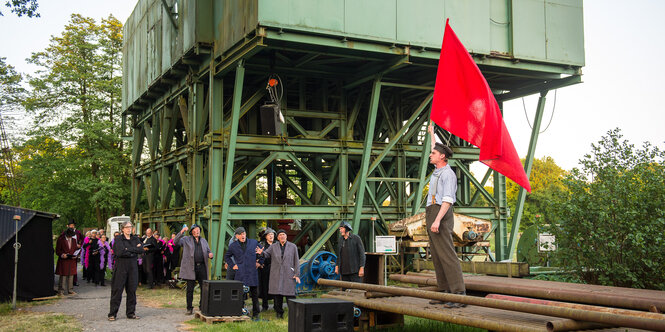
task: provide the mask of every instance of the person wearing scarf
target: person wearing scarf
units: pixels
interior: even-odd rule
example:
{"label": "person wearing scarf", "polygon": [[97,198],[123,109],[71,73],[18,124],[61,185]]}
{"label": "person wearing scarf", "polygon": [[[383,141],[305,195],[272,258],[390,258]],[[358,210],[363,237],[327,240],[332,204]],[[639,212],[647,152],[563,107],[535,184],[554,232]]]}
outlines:
{"label": "person wearing scarf", "polygon": [[90,240],[91,232],[91,231],[86,232],[86,233],[81,245],[81,250],[79,256],[80,262],[81,260],[82,270],[82,276],[83,280],[88,280],[88,271],[86,263],[87,254]]}
{"label": "person wearing scarf", "polygon": [[172,280],[172,272],[177,266],[179,262],[179,246],[176,246],[175,241],[176,233],[172,233],[170,238],[166,244],[165,254],[166,260],[166,276],[167,280]]}
{"label": "person wearing scarf", "polygon": [[111,250],[109,245],[107,241],[106,235],[101,235],[97,245],[98,247],[98,254],[99,264],[95,265],[95,276],[94,281],[96,285],[105,286],[105,277],[106,267],[110,265],[111,259]]}

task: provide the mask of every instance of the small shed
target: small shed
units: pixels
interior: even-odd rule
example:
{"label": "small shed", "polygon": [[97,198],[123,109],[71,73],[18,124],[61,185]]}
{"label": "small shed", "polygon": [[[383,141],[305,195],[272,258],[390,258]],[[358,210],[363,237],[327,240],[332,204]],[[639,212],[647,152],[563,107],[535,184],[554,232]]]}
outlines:
{"label": "small shed", "polygon": [[15,221],[13,219],[13,215],[18,215],[22,218],[18,223],[18,241],[21,245],[19,252],[18,268],[17,299],[26,300],[54,295],[54,250],[53,243],[52,222],[60,216],[56,214],[3,205],[0,205],[0,301],[12,300],[14,277],[14,248],[16,229]]}

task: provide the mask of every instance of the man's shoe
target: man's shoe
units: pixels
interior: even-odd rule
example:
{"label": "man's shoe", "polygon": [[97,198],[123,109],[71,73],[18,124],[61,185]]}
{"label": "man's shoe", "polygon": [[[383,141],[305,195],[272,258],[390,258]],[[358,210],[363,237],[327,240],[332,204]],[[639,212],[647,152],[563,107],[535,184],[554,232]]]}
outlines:
{"label": "man's shoe", "polygon": [[68,295],[77,295],[77,293],[73,291],[68,291]]}
{"label": "man's shoe", "polygon": [[451,302],[447,302],[442,305],[446,308],[458,308],[457,303]]}
{"label": "man's shoe", "polygon": [[437,305],[444,304],[444,302],[440,300],[437,300],[433,299],[429,301],[429,304],[433,305]]}
{"label": "man's shoe", "polygon": [[116,317],[114,316],[108,316],[108,320],[111,321],[115,321],[116,319]]}
{"label": "man's shoe", "polygon": [[187,315],[192,315],[193,313],[193,309],[187,309],[186,314]]}
{"label": "man's shoe", "polygon": [[276,316],[278,319],[283,319],[283,313],[277,313]]}
{"label": "man's shoe", "polygon": [[140,319],[140,317],[134,314],[134,315],[127,316],[128,319]]}

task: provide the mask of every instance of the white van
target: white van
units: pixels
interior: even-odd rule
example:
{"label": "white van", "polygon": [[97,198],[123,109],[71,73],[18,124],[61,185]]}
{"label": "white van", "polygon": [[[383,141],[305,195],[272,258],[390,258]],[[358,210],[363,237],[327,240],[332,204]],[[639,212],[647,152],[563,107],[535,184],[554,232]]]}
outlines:
{"label": "white van", "polygon": [[106,232],[108,240],[110,242],[113,238],[113,234],[120,231],[120,226],[123,222],[127,221],[131,221],[129,216],[121,215],[123,216],[116,216],[112,217],[107,220]]}

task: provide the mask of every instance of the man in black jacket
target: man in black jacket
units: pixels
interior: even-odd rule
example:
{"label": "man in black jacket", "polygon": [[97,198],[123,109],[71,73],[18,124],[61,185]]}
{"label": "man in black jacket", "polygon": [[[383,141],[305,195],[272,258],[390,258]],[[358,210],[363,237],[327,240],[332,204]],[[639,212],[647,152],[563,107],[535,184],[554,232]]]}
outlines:
{"label": "man in black jacket", "polygon": [[338,241],[338,251],[337,264],[335,267],[335,273],[340,274],[342,281],[361,282],[364,275],[364,267],[366,258],[363,243],[359,236],[351,234],[352,228],[346,221],[339,227],[340,237]]}
{"label": "man in black jacket", "polygon": [[114,240],[113,249],[115,259],[115,263],[113,269],[112,286],[110,304],[110,311],[107,319],[114,322],[122,299],[123,288],[126,292],[126,314],[128,319],[138,319],[139,317],[135,314],[136,300],[136,291],[138,283],[138,275],[137,256],[143,253],[144,249],[140,240],[137,236],[132,235],[132,226],[131,222],[127,221],[122,224],[122,234],[117,236]]}

